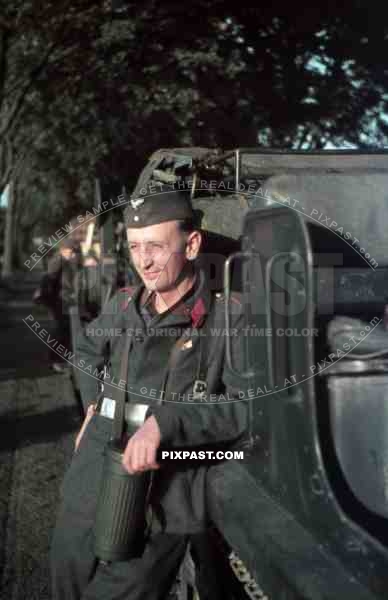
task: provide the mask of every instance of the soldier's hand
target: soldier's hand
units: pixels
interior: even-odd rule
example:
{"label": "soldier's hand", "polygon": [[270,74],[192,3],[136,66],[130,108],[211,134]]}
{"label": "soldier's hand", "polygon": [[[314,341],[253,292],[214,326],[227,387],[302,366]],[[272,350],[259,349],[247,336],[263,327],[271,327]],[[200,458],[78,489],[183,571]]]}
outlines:
{"label": "soldier's hand", "polygon": [[144,423],[128,441],[123,457],[122,462],[125,469],[131,474],[149,470],[154,470],[159,468],[156,459],[157,450],[160,444],[161,436],[158,424],[154,416],[150,416]]}

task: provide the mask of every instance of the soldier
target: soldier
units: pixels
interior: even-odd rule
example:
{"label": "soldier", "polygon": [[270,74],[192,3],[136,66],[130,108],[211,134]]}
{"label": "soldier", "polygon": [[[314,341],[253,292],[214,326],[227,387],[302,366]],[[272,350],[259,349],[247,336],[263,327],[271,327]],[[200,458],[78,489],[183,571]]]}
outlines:
{"label": "soldier", "polygon": [[[111,300],[102,314],[87,327],[86,335],[78,341],[78,355],[84,367],[80,382],[82,397],[90,407],[76,442],[77,448],[62,486],[62,501],[52,542],[51,557],[54,600],[99,599],[164,600],[175,578],[186,549],[188,536],[205,531],[209,524],[206,508],[206,476],[210,463],[198,460],[185,463],[178,460],[160,464],[158,452],[162,449],[229,449],[242,442],[247,432],[248,410],[245,402],[238,402],[238,392],[224,363],[225,345],[224,300],[222,296],[211,292],[201,269],[195,266],[201,243],[201,233],[195,226],[195,220],[188,193],[164,186],[158,191],[130,201],[125,213],[129,249],[133,264],[142,282],[136,289],[122,290]],[[128,441],[123,456],[123,466],[131,474],[152,470],[153,482],[150,504],[153,515],[150,532],[142,557],[106,564],[98,563],[93,550],[93,527],[102,468],[104,447],[112,433],[112,398],[94,408],[98,382],[88,374],[102,365],[106,343],[110,344],[110,382],[119,381],[123,350],[128,334],[131,338],[128,361],[127,386],[127,403],[148,403],[149,407],[144,423]],[[240,331],[242,305],[236,297],[232,305],[232,332]],[[240,336],[231,336],[234,359],[241,368]],[[170,358],[173,351],[176,357],[173,366]]]}
{"label": "soldier", "polygon": [[[70,325],[69,310],[70,306],[76,302],[76,295],[77,281],[82,264],[82,257],[79,242],[70,236],[59,242],[58,252],[48,261],[47,273],[43,277],[38,288],[34,294],[33,299],[36,303],[45,304],[48,308],[56,324],[56,338],[65,348],[69,349],[71,345]],[[66,363],[62,362],[60,356],[54,349],[49,352],[52,359],[51,368],[58,373],[64,371]]]}

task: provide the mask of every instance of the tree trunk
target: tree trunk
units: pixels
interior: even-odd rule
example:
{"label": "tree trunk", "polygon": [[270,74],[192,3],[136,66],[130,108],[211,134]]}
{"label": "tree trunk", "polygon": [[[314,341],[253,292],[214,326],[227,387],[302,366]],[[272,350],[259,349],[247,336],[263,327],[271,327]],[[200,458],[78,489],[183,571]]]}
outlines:
{"label": "tree trunk", "polygon": [[13,258],[13,219],[14,211],[13,213],[14,199],[14,187],[13,182],[10,182],[8,190],[8,204],[6,208],[6,214],[4,232],[4,248],[2,270],[2,275],[4,278],[11,275],[13,266],[12,262]]}

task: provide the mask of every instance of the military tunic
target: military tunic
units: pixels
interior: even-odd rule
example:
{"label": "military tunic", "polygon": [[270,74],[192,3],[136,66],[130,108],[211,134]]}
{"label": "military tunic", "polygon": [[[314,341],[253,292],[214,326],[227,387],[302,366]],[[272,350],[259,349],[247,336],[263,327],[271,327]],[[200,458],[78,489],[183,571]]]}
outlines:
{"label": "military tunic", "polygon": [[[128,402],[145,402],[150,404],[148,414],[153,414],[160,428],[162,449],[228,449],[243,441],[247,431],[248,413],[246,402],[237,401],[239,390],[232,386],[232,378],[225,367],[225,348],[226,336],[223,297],[210,292],[206,285],[202,285],[170,311],[144,318],[144,287],[120,292],[110,301],[101,315],[87,327],[86,334],[78,340],[76,356],[81,373],[80,381],[82,396],[87,404],[95,402],[98,384],[96,375],[103,362],[106,343],[110,346],[109,379],[111,386],[123,387],[120,377],[120,366],[126,335],[131,337],[126,385]],[[63,484],[63,501],[53,546],[53,572],[55,581],[55,565],[71,558],[57,557],[62,535],[71,536],[71,528],[77,527],[76,537],[84,530],[84,541],[89,535],[89,547],[102,468],[103,448],[112,431],[112,421],[97,414],[88,425]],[[208,526],[206,507],[206,474],[210,464],[200,460],[187,462],[176,460],[163,465],[154,474],[151,502],[156,517],[153,524],[155,535],[175,536],[181,540],[181,536],[201,532]],[[232,303],[232,349],[235,364],[242,366],[243,340],[241,333],[242,305],[235,296]],[[205,353],[207,390],[199,399],[194,398],[193,387],[198,374],[200,352]],[[72,573],[79,567],[78,590],[86,586],[93,573],[92,559],[87,560],[83,549],[84,568],[78,566],[80,561],[73,560]],[[91,586],[96,589],[95,577],[87,589],[84,597],[99,597],[87,593]],[[169,368],[171,352],[176,352],[173,368]],[[106,598],[117,597],[104,590]],[[176,344],[184,333],[184,343]],[[56,598],[66,597],[58,592]],[[74,557],[78,550],[74,547]]]}

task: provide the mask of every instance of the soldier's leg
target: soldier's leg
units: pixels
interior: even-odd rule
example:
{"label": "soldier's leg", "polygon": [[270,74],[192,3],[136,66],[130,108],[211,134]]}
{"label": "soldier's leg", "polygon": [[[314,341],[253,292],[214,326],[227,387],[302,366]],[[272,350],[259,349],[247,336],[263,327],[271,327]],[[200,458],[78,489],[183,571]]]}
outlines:
{"label": "soldier's leg", "polygon": [[78,449],[66,474],[62,486],[62,500],[52,540],[50,557],[52,581],[52,594],[53,600],[79,600],[84,590],[94,573],[96,564],[93,548],[93,528],[103,463],[103,455],[105,444],[110,438],[112,422],[99,416],[94,416],[88,425]]}
{"label": "soldier's leg", "polygon": [[[56,338],[59,344],[63,345],[67,351],[72,350],[69,313],[67,308],[63,306],[56,306],[53,311],[56,324],[55,333]],[[59,354],[55,353],[57,360],[63,360]]]}
{"label": "soldier's leg", "polygon": [[52,540],[50,557],[51,565],[52,595],[53,600],[79,600],[95,570],[96,562],[93,551],[92,528],[93,524],[78,515],[73,514],[62,509],[58,517],[56,526]]}
{"label": "soldier's leg", "polygon": [[159,533],[152,537],[148,542],[143,556],[129,561],[119,561],[106,565],[99,565],[95,574],[82,596],[82,600],[165,600],[173,584],[184,556],[188,540],[187,536]]}
{"label": "soldier's leg", "polygon": [[210,530],[199,534],[192,535],[190,539],[192,557],[195,565],[195,573],[196,585],[201,600],[224,600],[230,597],[230,585],[227,574],[229,569],[226,557],[222,554],[221,550],[218,546],[215,534]]}

